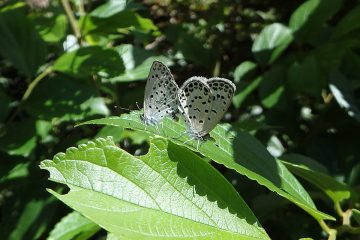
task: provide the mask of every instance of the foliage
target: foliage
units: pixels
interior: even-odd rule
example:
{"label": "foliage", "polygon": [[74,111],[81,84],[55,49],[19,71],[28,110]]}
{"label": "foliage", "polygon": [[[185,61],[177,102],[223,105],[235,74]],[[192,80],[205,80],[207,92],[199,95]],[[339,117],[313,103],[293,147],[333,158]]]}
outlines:
{"label": "foliage", "polygon": [[[360,153],[358,137],[360,133],[360,73],[360,5],[358,1],[338,0],[277,1],[184,0],[170,1],[136,1],[110,0],[88,1],[9,0],[0,2],[0,230],[3,239],[104,239],[174,238],[198,239],[356,239],[360,233]],[[136,105],[142,102],[147,74],[152,63],[156,58],[170,67],[178,84],[195,75],[226,77],[233,80],[238,87],[232,105],[221,123],[210,134],[210,139],[200,142],[188,138],[184,121],[167,119],[156,127],[144,125]]]}

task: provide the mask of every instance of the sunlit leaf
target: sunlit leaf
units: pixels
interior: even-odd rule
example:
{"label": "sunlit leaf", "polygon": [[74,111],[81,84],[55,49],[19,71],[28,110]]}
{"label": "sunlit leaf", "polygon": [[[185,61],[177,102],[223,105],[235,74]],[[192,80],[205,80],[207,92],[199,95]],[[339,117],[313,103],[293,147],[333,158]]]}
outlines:
{"label": "sunlit leaf", "polygon": [[156,31],[157,27],[154,24],[151,19],[145,18],[137,13],[128,10],[124,10],[111,16],[105,18],[101,17],[96,17],[89,15],[83,16],[80,20],[80,24],[83,35],[93,34],[97,35],[98,34],[106,34],[122,32],[125,30],[130,30],[128,31],[134,30],[146,32],[152,31]]}
{"label": "sunlit leaf", "polygon": [[152,140],[148,155],[136,157],[117,147],[110,138],[106,139],[100,139],[81,145],[77,148],[70,148],[64,153],[57,154],[53,160],[46,160],[41,163],[41,168],[49,171],[51,180],[65,184],[69,186],[70,192],[63,195],[50,191],[59,199],[91,220],[117,236],[128,238],[161,237],[189,239],[205,237],[222,238],[257,239],[269,239],[250,209],[228,181],[209,164],[187,149],[168,142],[160,137]]}
{"label": "sunlit leaf", "polygon": [[82,239],[86,239],[94,234],[101,229],[100,227],[77,212],[71,212],[60,220],[55,226],[48,236],[47,240],[71,240],[75,238],[79,240]]}
{"label": "sunlit leaf", "polygon": [[153,133],[164,136],[175,143],[184,146],[200,153],[204,156],[209,158],[253,180],[293,202],[317,219],[334,219],[334,218],[317,210],[311,198],[295,177],[291,174],[281,162],[273,158],[262,144],[253,137],[242,132],[232,132],[230,127],[218,126],[209,134],[215,141],[206,141],[201,143],[197,149],[198,142],[194,140],[189,142],[189,138],[185,134],[179,135],[185,132],[186,128],[183,123],[175,122],[167,118],[162,124],[163,126],[160,131],[155,127],[147,126],[140,120],[140,113],[135,111],[130,114],[125,114],[119,117],[113,117],[89,121],[83,124],[102,124],[134,129]]}
{"label": "sunlit leaf", "polygon": [[57,59],[53,66],[53,70],[65,73],[71,75],[75,77],[80,77],[84,78],[93,75],[99,74],[100,71],[102,75],[105,74],[109,77],[115,76],[122,73],[124,70],[124,65],[116,51],[109,49],[104,49],[95,45],[90,47],[84,47],[77,50],[65,53]]}
{"label": "sunlit leaf", "polygon": [[126,0],[108,0],[107,2],[101,5],[92,11],[90,14],[92,16],[103,18],[109,17],[114,15],[124,10],[126,6]]}
{"label": "sunlit leaf", "polygon": [[273,23],[273,24],[266,26],[257,37],[254,42],[252,47],[252,51],[256,59],[260,64],[265,65],[274,62],[281,54],[287,47],[293,39],[291,30],[284,25],[277,23]]}
{"label": "sunlit leaf", "polygon": [[320,0],[308,0],[298,7],[295,12],[291,15],[289,23],[290,27],[294,33],[296,41],[303,42],[310,42],[320,34],[327,20],[339,10],[342,4],[342,0],[326,0],[328,1]]}
{"label": "sunlit leaf", "polygon": [[60,14],[56,16],[51,18],[45,17],[41,17],[34,19],[35,21],[36,27],[40,35],[43,39],[45,41],[51,43],[56,43],[60,41],[65,38],[66,35],[67,25],[68,24],[66,16],[62,14]]}
{"label": "sunlit leaf", "polygon": [[243,62],[239,65],[236,68],[234,72],[234,82],[236,83],[240,83],[245,78],[249,75],[253,73],[257,66],[256,64],[250,61],[247,61]]}
{"label": "sunlit leaf", "polygon": [[145,80],[149,74],[150,68],[154,60],[162,61],[164,64],[169,66],[172,62],[167,58],[163,56],[154,56],[153,52],[142,49],[129,44],[125,44],[115,48],[124,63],[125,69],[124,73],[112,78],[103,78],[103,82],[109,82],[113,83],[118,82],[128,82],[140,80]]}

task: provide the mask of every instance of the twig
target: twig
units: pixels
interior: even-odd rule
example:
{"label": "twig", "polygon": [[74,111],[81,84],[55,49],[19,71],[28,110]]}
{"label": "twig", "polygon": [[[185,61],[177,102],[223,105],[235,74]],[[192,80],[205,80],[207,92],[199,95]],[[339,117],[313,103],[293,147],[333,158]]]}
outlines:
{"label": "twig", "polygon": [[52,70],[51,66],[49,66],[30,83],[27,88],[19,104],[14,112],[9,118],[7,121],[7,124],[11,122],[17,115],[20,111],[21,108],[23,104],[29,97],[39,82],[49,74],[53,71]]}
{"label": "twig", "polygon": [[61,0],[63,7],[70,22],[70,24],[74,33],[76,38],[77,38],[80,45],[81,45],[81,34],[80,30],[78,26],[77,20],[75,18],[72,10],[68,0]]}

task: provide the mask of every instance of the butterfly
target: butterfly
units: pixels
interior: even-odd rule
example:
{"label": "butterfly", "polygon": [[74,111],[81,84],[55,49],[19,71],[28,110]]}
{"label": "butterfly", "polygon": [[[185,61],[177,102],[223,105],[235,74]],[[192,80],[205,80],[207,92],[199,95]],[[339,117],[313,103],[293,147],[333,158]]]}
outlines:
{"label": "butterfly", "polygon": [[183,115],[188,127],[188,132],[193,139],[198,139],[203,140],[206,135],[215,127],[222,118],[230,105],[236,89],[235,85],[228,79],[216,77],[208,79],[204,77],[199,77],[195,76],[185,81],[178,93],[179,103],[179,111]]}
{"label": "butterfly", "polygon": [[144,97],[144,113],[142,119],[146,125],[156,125],[161,122],[164,117],[169,116],[174,118],[176,112],[178,108],[178,100],[177,95],[179,89],[168,67],[163,63],[159,61],[155,60],[152,64],[147,80]]}

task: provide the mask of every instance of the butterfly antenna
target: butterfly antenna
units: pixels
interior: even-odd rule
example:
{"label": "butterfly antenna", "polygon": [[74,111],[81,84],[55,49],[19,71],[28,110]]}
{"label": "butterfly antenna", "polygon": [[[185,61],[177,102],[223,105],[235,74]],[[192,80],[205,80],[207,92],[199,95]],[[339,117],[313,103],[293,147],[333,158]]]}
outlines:
{"label": "butterfly antenna", "polygon": [[114,108],[117,108],[131,112],[131,109],[118,106],[114,106]]}
{"label": "butterfly antenna", "polygon": [[139,106],[138,102],[136,100],[136,105],[139,111],[141,108]]}

